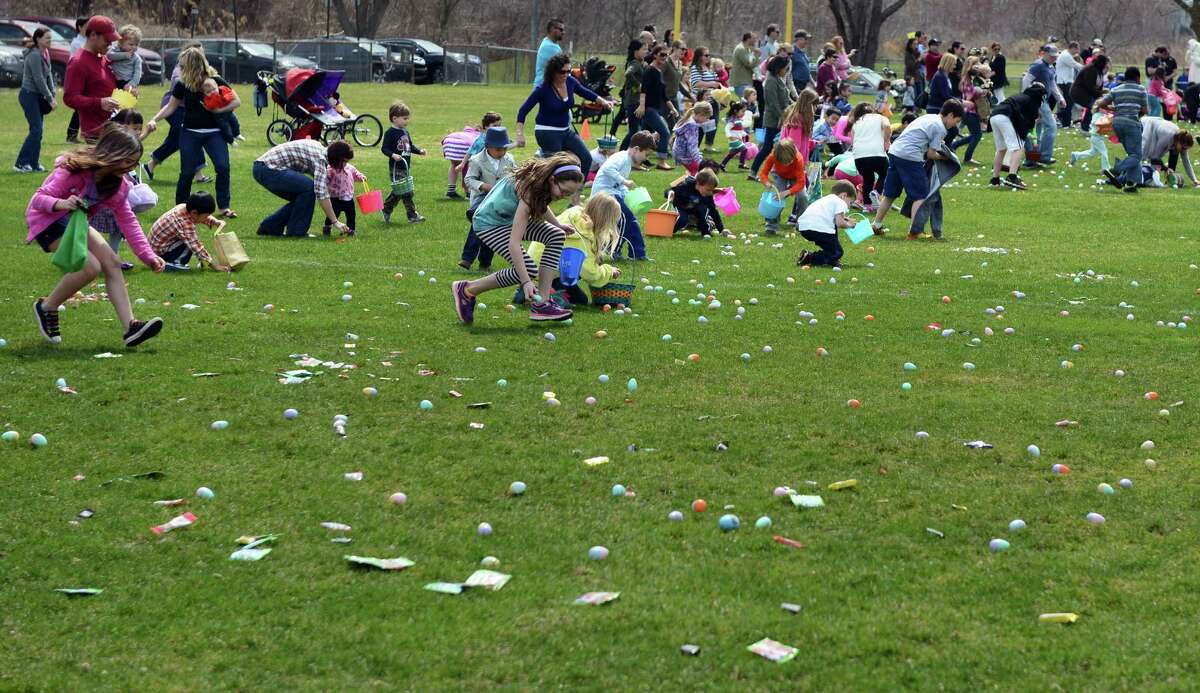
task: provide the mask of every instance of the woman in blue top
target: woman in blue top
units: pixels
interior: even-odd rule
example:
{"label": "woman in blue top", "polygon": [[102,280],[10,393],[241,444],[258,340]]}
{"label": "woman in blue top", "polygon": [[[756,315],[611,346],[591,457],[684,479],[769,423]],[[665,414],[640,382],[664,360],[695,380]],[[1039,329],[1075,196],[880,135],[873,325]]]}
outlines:
{"label": "woman in blue top", "polygon": [[953,53],[948,53],[943,56],[933,77],[929,84],[929,93],[926,108],[927,114],[938,114],[946,100],[952,98],[951,82],[949,76],[956,65],[956,58]]}
{"label": "woman in blue top", "polygon": [[539,107],[535,122],[535,137],[545,157],[561,151],[569,151],[577,157],[583,170],[590,170],[591,156],[587,146],[575,131],[571,123],[571,111],[576,91],[587,99],[601,104],[606,108],[611,108],[612,104],[584,86],[570,74],[570,57],[563,52],[548,60],[543,83],[535,87],[518,111],[516,133],[517,147],[525,147],[524,125],[527,115],[534,106]]}

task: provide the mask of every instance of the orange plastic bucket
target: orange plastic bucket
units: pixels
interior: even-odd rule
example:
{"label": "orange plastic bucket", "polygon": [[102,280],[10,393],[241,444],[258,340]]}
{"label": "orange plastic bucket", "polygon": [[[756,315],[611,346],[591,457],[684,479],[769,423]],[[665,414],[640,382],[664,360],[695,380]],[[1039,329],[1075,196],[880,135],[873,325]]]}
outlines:
{"label": "orange plastic bucket", "polygon": [[652,209],[646,212],[646,221],[643,229],[645,236],[663,237],[668,238],[672,237],[674,231],[674,227],[679,215],[675,210]]}

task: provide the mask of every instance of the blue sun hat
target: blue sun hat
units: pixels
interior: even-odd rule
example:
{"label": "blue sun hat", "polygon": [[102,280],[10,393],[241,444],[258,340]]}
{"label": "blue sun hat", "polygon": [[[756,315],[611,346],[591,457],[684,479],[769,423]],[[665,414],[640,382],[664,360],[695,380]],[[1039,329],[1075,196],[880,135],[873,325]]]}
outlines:
{"label": "blue sun hat", "polygon": [[619,144],[615,136],[608,135],[597,138],[596,142],[599,149],[617,149]]}
{"label": "blue sun hat", "polygon": [[506,127],[489,127],[485,134],[485,146],[500,149],[508,149],[514,147],[515,143],[510,140]]}

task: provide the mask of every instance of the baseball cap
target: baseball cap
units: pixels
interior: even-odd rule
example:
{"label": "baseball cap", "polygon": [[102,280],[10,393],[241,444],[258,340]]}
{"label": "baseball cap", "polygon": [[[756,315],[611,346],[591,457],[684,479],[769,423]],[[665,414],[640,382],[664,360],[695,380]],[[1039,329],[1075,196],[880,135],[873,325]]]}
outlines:
{"label": "baseball cap", "polygon": [[793,38],[806,38],[804,39],[810,38],[810,34],[805,30],[799,30],[794,33]]}
{"label": "baseball cap", "polygon": [[95,33],[101,34],[110,42],[115,42],[119,40],[120,36],[117,32],[114,22],[108,17],[101,15],[95,15],[90,18],[86,24],[83,32],[85,36]]}
{"label": "baseball cap", "polygon": [[1099,38],[1094,38],[1091,42],[1093,46],[1098,46],[1102,47],[1103,45],[1103,41]]}
{"label": "baseball cap", "polygon": [[1058,48],[1052,45],[1046,44],[1042,49],[1043,53],[1050,56],[1058,56],[1059,52]]}

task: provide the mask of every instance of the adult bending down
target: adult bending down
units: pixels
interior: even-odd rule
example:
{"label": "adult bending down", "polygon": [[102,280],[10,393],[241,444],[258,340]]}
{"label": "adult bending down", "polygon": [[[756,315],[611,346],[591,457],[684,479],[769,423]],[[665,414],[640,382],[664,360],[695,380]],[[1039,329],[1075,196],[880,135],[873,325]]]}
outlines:
{"label": "adult bending down", "polygon": [[181,77],[172,90],[170,100],[145,126],[151,133],[157,128],[157,121],[170,118],[180,106],[184,106],[183,128],[179,135],[180,171],[176,189],[176,204],[184,204],[190,195],[195,173],[203,162],[205,152],[215,168],[217,205],[222,209],[221,217],[232,218],[237,216],[230,207],[230,163],[228,145],[222,133],[218,116],[231,112],[240,106],[240,100],[235,93],[229,104],[210,111],[204,105],[203,83],[211,78],[220,86],[229,86],[208,63],[203,52],[195,48],[190,48],[180,53]]}
{"label": "adult bending down", "polygon": [[[989,122],[995,138],[995,155],[990,185],[995,188],[1005,185],[1020,190],[1025,190],[1026,186],[1017,175],[1025,149],[1024,142],[1037,121],[1046,95],[1045,87],[1039,83],[1033,83],[1025,91],[1007,98],[994,107]],[[1000,178],[1002,166],[1006,166],[1009,173],[1004,179]]]}
{"label": "adult bending down", "polygon": [[328,186],[329,168],[342,169],[353,156],[353,151],[349,144],[341,140],[324,145],[310,138],[283,143],[267,151],[254,162],[252,172],[254,179],[265,188],[288,202],[260,223],[257,233],[261,235],[307,237],[312,220],[314,201],[319,204],[330,224],[343,234],[350,232],[349,227],[338,220],[331,203]]}
{"label": "adult bending down", "polygon": [[1181,158],[1185,172],[1194,187],[1200,187],[1188,154],[1190,149],[1194,144],[1194,137],[1174,123],[1161,118],[1146,116],[1141,118],[1142,128],[1142,157],[1154,167],[1162,170],[1164,166],[1174,173]]}
{"label": "adult bending down", "polygon": [[524,125],[527,116],[534,106],[539,107],[535,120],[535,138],[545,157],[565,150],[574,153],[584,170],[590,170],[591,156],[588,147],[571,126],[571,113],[576,93],[607,108],[612,108],[611,103],[583,85],[570,74],[570,56],[561,52],[548,60],[544,81],[534,89],[519,109],[517,118],[516,139],[518,147],[525,147]]}

